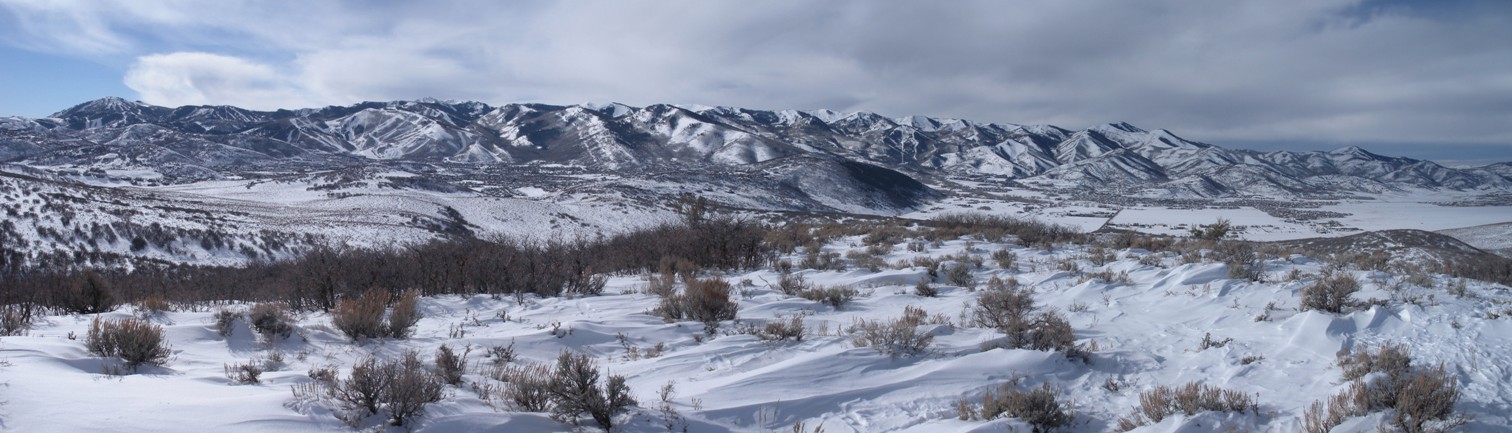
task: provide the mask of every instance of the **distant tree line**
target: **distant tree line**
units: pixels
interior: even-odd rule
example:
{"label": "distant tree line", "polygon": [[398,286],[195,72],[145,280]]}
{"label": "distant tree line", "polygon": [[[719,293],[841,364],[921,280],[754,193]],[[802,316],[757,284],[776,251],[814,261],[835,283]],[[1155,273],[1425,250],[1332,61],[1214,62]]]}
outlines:
{"label": "distant tree line", "polygon": [[603,290],[604,275],[653,272],[666,257],[688,262],[700,268],[737,269],[764,265],[776,252],[762,241],[770,228],[763,223],[722,215],[710,215],[699,201],[680,207],[684,221],[617,235],[529,243],[518,239],[457,237],[406,246],[381,249],[318,247],[292,260],[253,263],[243,267],[215,267],[168,265],[122,270],[52,271],[27,267],[8,249],[0,247],[0,305],[32,305],[79,313],[107,311],[117,304],[156,296],[177,302],[256,301],[283,301],[296,310],[332,310],[339,300],[376,288],[397,294],[413,288],[425,295],[474,294],[559,296],[568,294],[593,295]]}

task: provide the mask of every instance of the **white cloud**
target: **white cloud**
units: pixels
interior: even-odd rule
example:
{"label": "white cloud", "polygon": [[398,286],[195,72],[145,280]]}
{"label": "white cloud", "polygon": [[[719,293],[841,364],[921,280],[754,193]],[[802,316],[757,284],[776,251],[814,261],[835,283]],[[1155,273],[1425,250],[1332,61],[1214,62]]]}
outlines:
{"label": "white cloud", "polygon": [[140,57],[128,71],[124,80],[126,85],[140,94],[145,101],[166,106],[221,104],[257,109],[272,109],[304,106],[313,102],[306,90],[288,79],[287,75],[270,66],[231,56],[196,52],[167,53]]}
{"label": "white cloud", "polygon": [[1071,128],[1118,120],[1171,129],[1197,139],[1512,143],[1512,42],[1511,9],[1502,2],[1388,5],[1364,0],[1307,0],[1002,1],[909,2],[880,0],[723,2],[716,1],[454,2],[51,2],[0,0],[7,12],[46,23],[12,31],[12,38],[80,53],[108,51],[140,56],[126,78],[146,101],[159,104],[204,103],[289,107],[430,96],[488,101],[688,103],[776,108],[824,108],[962,117],[987,121],[1060,124]]}

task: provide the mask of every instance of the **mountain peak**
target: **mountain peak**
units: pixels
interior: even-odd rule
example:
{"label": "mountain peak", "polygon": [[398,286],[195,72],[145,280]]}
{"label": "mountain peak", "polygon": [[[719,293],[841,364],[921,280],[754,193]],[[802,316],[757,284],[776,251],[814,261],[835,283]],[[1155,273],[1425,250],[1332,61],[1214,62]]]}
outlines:
{"label": "mountain peak", "polygon": [[139,101],[130,101],[120,97],[112,96],[108,96],[102,98],[82,103],[56,113],[51,117],[66,117],[69,113],[106,111],[113,112],[132,111],[145,107],[151,107],[151,105],[143,103]]}
{"label": "mountain peak", "polygon": [[1120,121],[1096,126],[1090,129],[1101,131],[1113,130],[1131,133],[1140,133],[1149,132],[1145,130],[1128,123]]}

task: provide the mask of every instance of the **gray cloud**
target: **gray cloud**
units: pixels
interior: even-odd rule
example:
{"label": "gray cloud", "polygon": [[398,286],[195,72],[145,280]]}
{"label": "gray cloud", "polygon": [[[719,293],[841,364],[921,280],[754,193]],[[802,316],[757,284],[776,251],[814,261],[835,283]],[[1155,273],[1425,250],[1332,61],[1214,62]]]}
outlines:
{"label": "gray cloud", "polygon": [[997,122],[1050,123],[1076,128],[1116,120],[1169,129],[1203,140],[1512,144],[1512,7],[1503,2],[1390,3],[1334,0],[981,1],[921,2],[867,0],[727,2],[706,1],[496,2],[89,2],[0,0],[11,21],[33,23],[5,31],[12,45],[76,55],[125,55],[137,58],[125,80],[145,101],[170,105],[202,103],[268,108],[433,96],[494,102],[551,102],[618,101],[635,105],[662,102],[778,108],[825,108],[958,117]]}

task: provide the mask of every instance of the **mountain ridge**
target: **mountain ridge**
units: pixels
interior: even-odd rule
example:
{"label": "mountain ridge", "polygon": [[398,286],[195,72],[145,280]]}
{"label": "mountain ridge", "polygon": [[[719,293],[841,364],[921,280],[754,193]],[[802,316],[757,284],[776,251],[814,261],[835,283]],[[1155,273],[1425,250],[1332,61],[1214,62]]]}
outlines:
{"label": "mountain ridge", "polygon": [[228,106],[186,106],[170,108],[110,97],[82,103],[40,119],[8,118],[0,126],[7,134],[0,146],[0,161],[68,163],[69,155],[98,157],[108,149],[87,150],[88,144],[159,146],[160,150],[135,152],[141,167],[209,178],[238,165],[271,166],[293,163],[404,161],[451,164],[569,164],[609,171],[675,165],[748,166],[803,154],[819,154],[880,166],[917,176],[984,176],[1021,180],[1040,180],[1083,188],[1112,188],[1149,195],[1182,197],[1311,196],[1419,188],[1470,191],[1512,191],[1512,172],[1497,165],[1459,169],[1423,160],[1379,155],[1358,147],[1305,152],[1232,149],[1186,139],[1166,129],[1147,130],[1124,122],[1111,122],[1076,131],[1049,125],[1025,125],[922,116],[889,117],[869,112],[840,113],[828,110],[765,110],[661,104],[638,107],[618,103],[563,105],[516,103],[495,106],[479,102],[434,100],[364,102],[348,106],[260,111]]}

